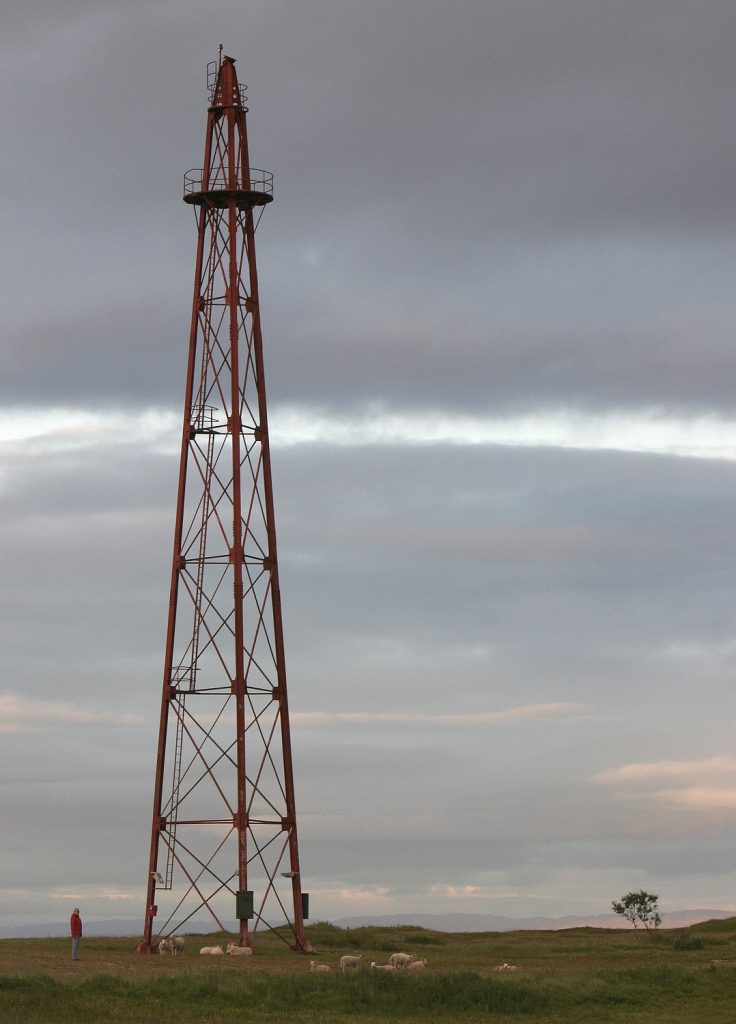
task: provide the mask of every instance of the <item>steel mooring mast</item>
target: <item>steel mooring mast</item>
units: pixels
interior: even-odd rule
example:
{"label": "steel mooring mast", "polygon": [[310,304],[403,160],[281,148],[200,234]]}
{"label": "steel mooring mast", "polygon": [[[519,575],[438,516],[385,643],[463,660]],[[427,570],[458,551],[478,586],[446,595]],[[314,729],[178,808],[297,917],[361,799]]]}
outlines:
{"label": "steel mooring mast", "polygon": [[184,200],[195,208],[198,235],[153,812],[145,926],[140,952],[151,952],[153,935],[167,936],[207,919],[215,930],[229,931],[228,923],[237,917],[240,944],[250,946],[257,929],[271,928],[296,950],[305,950],[306,895],[301,890],[260,320],[253,215],[272,200],[272,175],[249,167],[244,88],[238,84],[233,58],[222,56],[208,67],[209,103],[203,168],[184,175]]}

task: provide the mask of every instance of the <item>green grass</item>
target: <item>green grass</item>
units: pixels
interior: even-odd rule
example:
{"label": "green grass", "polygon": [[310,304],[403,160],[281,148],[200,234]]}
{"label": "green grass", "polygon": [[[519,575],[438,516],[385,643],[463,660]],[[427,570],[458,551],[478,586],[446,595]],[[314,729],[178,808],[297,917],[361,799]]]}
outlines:
{"label": "green grass", "polygon": [[[452,935],[425,931],[416,927],[343,929],[321,923],[308,929],[309,940],[320,952],[306,957],[292,953],[270,935],[259,940],[255,957],[244,961],[198,957],[198,946],[222,940],[222,936],[192,937],[179,958],[136,956],[131,939],[83,939],[81,963],[69,962],[68,940],[48,939],[0,941],[0,1020],[5,1024],[98,1024],[211,1024],[286,1022],[305,1024],[372,1024],[383,1022],[477,1024],[481,1021],[558,1024],[604,1024],[618,1020],[633,1024],[732,1024],[736,1021],[736,919],[658,934],[655,940],[630,932],[597,929]],[[310,957],[335,965],[344,951],[362,952],[366,961],[385,962],[388,950],[415,950],[429,962],[426,972],[415,974],[374,972],[313,974],[307,970]],[[492,967],[506,961],[520,966],[517,974],[499,975]]]}

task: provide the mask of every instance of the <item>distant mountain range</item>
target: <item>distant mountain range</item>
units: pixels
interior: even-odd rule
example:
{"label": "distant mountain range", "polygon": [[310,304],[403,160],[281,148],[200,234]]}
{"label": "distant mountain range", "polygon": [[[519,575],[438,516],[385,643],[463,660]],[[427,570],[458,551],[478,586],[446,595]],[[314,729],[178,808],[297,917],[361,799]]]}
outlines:
{"label": "distant mountain range", "polygon": [[[559,930],[569,928],[589,927],[615,929],[632,927],[627,922],[612,913],[584,916],[514,918],[488,914],[438,914],[407,913],[399,914],[338,918],[331,922],[341,928],[355,928],[369,926],[414,926],[442,932],[500,932],[520,930]],[[0,926],[0,938],[64,937],[68,935],[69,927],[67,922],[57,921],[53,923]],[[128,936],[138,939],[141,934],[141,922],[137,919],[111,919],[98,921],[85,922],[84,928],[86,936]],[[713,909],[676,910],[662,915],[662,928],[682,928],[710,919],[726,919],[735,915],[731,912]],[[186,929],[186,933],[206,933],[211,931],[211,925],[203,922],[191,922]],[[233,934],[237,929],[235,922],[229,922]]]}
{"label": "distant mountain range", "polygon": [[[591,927],[612,929],[633,927],[626,921],[613,913],[582,916],[512,918],[498,915],[482,914],[420,914],[366,916],[334,919],[333,923],[339,927],[352,928],[367,926],[383,926],[414,925],[436,931],[451,932],[499,932],[521,930],[559,930],[569,928]],[[731,912],[712,909],[678,910],[662,914],[662,928],[681,928],[707,920],[728,918],[735,915]]]}
{"label": "distant mountain range", "polygon": [[[51,923],[39,924],[28,924],[0,926],[0,938],[16,938],[65,937],[69,935],[69,926],[68,921],[56,921]],[[141,936],[141,920],[135,921],[124,919],[115,919],[106,921],[90,922],[84,920],[84,936]]]}

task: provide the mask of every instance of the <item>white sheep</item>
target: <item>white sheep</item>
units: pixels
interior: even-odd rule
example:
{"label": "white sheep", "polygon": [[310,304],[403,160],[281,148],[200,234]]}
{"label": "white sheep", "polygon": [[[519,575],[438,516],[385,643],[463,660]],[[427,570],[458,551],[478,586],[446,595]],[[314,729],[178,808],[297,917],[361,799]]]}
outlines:
{"label": "white sheep", "polygon": [[172,946],[170,940],[163,938],[158,942],[158,951],[160,955],[165,955],[166,952],[173,952]]}
{"label": "white sheep", "polygon": [[219,946],[207,946],[200,949],[200,955],[224,955],[223,949]]}
{"label": "white sheep", "polygon": [[184,937],[180,936],[175,936],[169,940],[172,953],[172,955],[176,955],[183,950],[185,943]]}
{"label": "white sheep", "polygon": [[330,966],[325,964],[321,964],[316,961],[312,960],[310,963],[310,971],[317,972],[328,972],[331,970]]}
{"label": "white sheep", "polygon": [[505,962],[504,964],[495,967],[493,970],[497,972],[508,973],[518,972],[518,967],[514,965],[509,964]]}
{"label": "white sheep", "polygon": [[405,969],[406,965],[414,961],[416,958],[414,954],[402,953],[393,953],[389,958],[389,964],[400,969]]}
{"label": "white sheep", "polygon": [[426,959],[419,960],[415,960],[405,965],[405,970],[410,971],[416,971],[425,970],[427,962]]}
{"label": "white sheep", "polygon": [[397,970],[397,967],[391,964],[379,965],[374,962],[371,962],[371,969],[393,972]]}
{"label": "white sheep", "polygon": [[341,957],[339,963],[340,970],[342,971],[359,969],[362,965],[363,955],[355,956],[350,956],[346,955]]}
{"label": "white sheep", "polygon": [[253,949],[250,947],[239,946],[233,943],[228,943],[227,948],[225,952],[229,955],[236,956],[253,956]]}

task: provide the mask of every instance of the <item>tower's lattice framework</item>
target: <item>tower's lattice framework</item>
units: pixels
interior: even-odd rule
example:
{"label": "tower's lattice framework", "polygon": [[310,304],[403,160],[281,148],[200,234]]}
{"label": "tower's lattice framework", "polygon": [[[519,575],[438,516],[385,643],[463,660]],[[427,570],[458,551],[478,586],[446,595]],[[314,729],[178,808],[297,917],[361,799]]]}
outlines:
{"label": "tower's lattice framework", "polygon": [[238,83],[233,59],[224,56],[208,68],[209,103],[203,169],[186,173],[183,199],[195,209],[198,233],[153,812],[145,926],[141,950],[150,951],[154,934],[164,936],[187,929],[187,924],[209,920],[213,930],[227,930],[237,916],[240,945],[251,945],[258,928],[272,928],[297,950],[306,949],[303,930],[305,909],[300,877],[264,374],[253,219],[272,198],[272,175],[249,167],[244,90]]}

